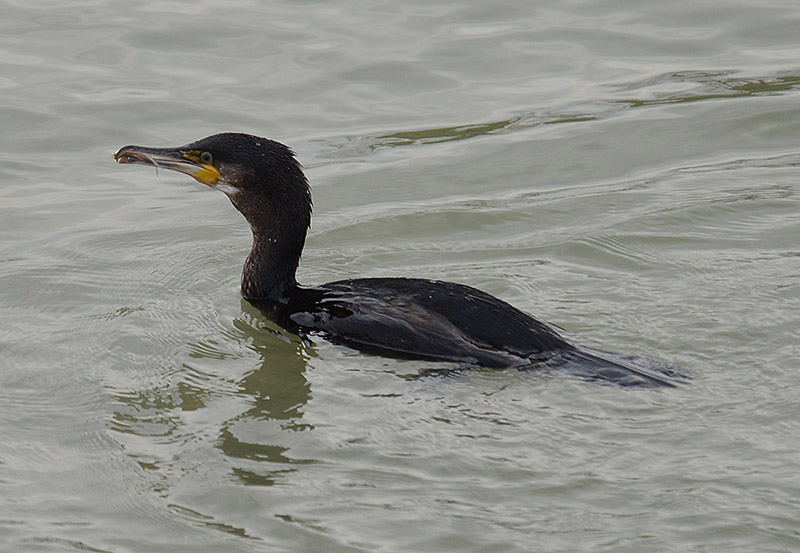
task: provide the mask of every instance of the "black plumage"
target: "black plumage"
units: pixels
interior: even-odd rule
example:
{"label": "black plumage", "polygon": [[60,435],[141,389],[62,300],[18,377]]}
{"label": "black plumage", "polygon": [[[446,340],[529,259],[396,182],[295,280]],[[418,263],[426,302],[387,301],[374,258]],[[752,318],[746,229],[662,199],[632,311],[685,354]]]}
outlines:
{"label": "black plumage", "polygon": [[295,277],[310,221],[312,205],[308,182],[293,152],[283,144],[267,139],[239,133],[223,133],[177,148],[149,148],[125,145],[114,156],[119,163],[146,163],[186,173],[205,184],[225,192],[251,226],[254,244],[244,264],[241,287],[243,296],[273,320],[295,332],[321,334],[330,340],[369,352],[395,357],[455,362],[464,365],[497,368],[560,368],[582,377],[627,386],[673,386],[678,372],[671,365],[641,357],[604,352],[575,344],[557,327],[540,321],[492,295],[462,284],[431,280],[403,278],[371,278],[344,280],[316,286],[300,286]]}

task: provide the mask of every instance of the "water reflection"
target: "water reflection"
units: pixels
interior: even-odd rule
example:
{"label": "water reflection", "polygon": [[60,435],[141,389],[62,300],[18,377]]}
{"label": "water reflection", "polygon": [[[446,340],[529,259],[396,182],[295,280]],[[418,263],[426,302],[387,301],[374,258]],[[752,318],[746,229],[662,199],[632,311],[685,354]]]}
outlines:
{"label": "water reflection", "polygon": [[[648,88],[655,89],[654,98],[630,98],[617,101],[627,107],[636,108],[711,100],[737,98],[776,94],[800,87],[800,76],[788,75],[773,77],[762,77],[750,79],[727,77],[730,72],[712,72],[689,71],[685,72],[672,72],[649,79],[621,86],[620,89],[630,91]],[[675,91],[670,89],[681,83],[690,83],[698,86],[694,89]]]}
{"label": "water reflection", "polygon": [[[313,345],[295,336],[289,335],[279,326],[263,318],[258,314],[256,318],[246,320],[241,318],[234,321],[234,325],[241,333],[242,337],[260,357],[261,365],[259,369],[252,372],[240,382],[240,391],[255,399],[254,407],[242,415],[258,419],[285,419],[302,418],[302,409],[310,398],[310,387],[305,375],[308,358],[313,354]],[[252,314],[257,313],[248,301],[241,300],[243,310]],[[293,429],[302,429],[299,425]]]}
{"label": "water reflection", "polygon": [[507,119],[485,123],[469,123],[456,126],[416,129],[385,133],[377,135],[344,137],[344,141],[331,144],[334,150],[323,156],[331,158],[349,158],[385,148],[423,145],[466,140],[494,134],[501,134],[535,126],[588,121],[599,118],[597,114],[566,111],[536,111]]}
{"label": "water reflection", "polygon": [[344,141],[331,144],[332,150],[325,157],[351,157],[386,148],[431,144],[472,139],[488,135],[511,133],[539,126],[590,121],[605,118],[627,109],[655,107],[665,105],[724,99],[733,99],[778,94],[800,88],[800,76],[788,74],[747,78],[731,76],[734,71],[676,71],[662,74],[644,80],[616,85],[609,87],[623,93],[637,92],[639,97],[596,99],[589,102],[542,108],[497,121],[483,122],[469,122],[454,126],[402,130],[374,135],[345,137]]}
{"label": "water reflection", "polygon": [[[311,460],[293,458],[288,453],[291,447],[278,443],[263,443],[243,436],[252,434],[251,422],[261,423],[266,422],[278,434],[310,430],[314,427],[302,421],[303,411],[311,397],[310,385],[305,376],[307,360],[314,346],[294,336],[289,338],[282,329],[273,323],[263,319],[255,318],[260,325],[244,319],[237,319],[234,324],[261,359],[260,367],[243,378],[239,384],[239,393],[251,399],[252,407],[223,426],[217,446],[230,459],[239,459],[245,462],[233,468],[234,473],[244,484],[259,485],[274,485],[276,476],[295,470],[283,467],[277,470],[265,468],[260,462],[277,463],[283,465],[303,464],[315,462]],[[248,302],[242,299],[242,310],[252,313],[254,309]],[[257,437],[263,436],[263,432],[256,432]],[[275,347],[281,342],[284,347]],[[237,431],[242,429],[242,437]]]}
{"label": "water reflection", "polygon": [[[152,488],[163,495],[168,495],[166,479],[174,482],[175,473],[193,473],[198,449],[203,450],[202,458],[215,449],[222,454],[217,460],[227,466],[227,471],[246,484],[267,486],[275,484],[279,477],[295,470],[294,466],[315,461],[291,455],[293,434],[313,430],[313,426],[303,421],[304,411],[312,397],[310,384],[306,377],[308,359],[316,354],[312,345],[266,321],[250,304],[242,300],[243,315],[235,319],[222,340],[199,340],[189,344],[189,359],[163,371],[158,381],[143,388],[114,392],[119,405],[113,415],[112,425],[124,450],[145,469],[162,473],[164,480]],[[155,360],[159,352],[150,352],[149,362],[168,364],[172,351]]]}

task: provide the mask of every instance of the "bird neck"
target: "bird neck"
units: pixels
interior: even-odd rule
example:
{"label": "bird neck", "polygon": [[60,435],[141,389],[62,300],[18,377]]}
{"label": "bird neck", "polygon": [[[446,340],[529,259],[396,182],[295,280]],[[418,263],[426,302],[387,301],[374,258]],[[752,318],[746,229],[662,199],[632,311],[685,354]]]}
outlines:
{"label": "bird neck", "polygon": [[286,205],[276,205],[275,201],[257,197],[231,199],[234,205],[245,217],[249,223],[253,234],[252,248],[245,262],[242,275],[241,286],[242,295],[249,300],[270,300],[282,302],[287,301],[289,293],[298,285],[295,276],[301,255],[310,221],[310,205],[307,200],[303,201],[293,209]]}

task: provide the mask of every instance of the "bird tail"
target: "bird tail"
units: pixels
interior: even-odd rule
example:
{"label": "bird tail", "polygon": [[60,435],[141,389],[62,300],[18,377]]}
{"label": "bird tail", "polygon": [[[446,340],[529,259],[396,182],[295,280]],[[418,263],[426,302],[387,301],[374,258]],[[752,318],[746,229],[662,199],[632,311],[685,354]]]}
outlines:
{"label": "bird tail", "polygon": [[673,387],[687,378],[676,366],[664,361],[633,355],[618,354],[581,346],[574,346],[556,357],[548,361],[548,365],[587,380],[627,387],[642,387],[646,388]]}

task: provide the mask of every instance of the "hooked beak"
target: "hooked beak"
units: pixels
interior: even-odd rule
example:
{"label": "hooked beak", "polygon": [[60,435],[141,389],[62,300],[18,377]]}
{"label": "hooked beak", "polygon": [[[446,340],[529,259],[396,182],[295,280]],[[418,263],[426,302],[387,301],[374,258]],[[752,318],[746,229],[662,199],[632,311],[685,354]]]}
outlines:
{"label": "hooked beak", "polygon": [[200,152],[189,150],[183,150],[179,148],[151,148],[132,145],[128,145],[119,149],[113,156],[116,161],[121,164],[140,164],[151,165],[157,168],[164,168],[187,174],[202,183],[213,187],[220,175],[219,171],[211,164],[203,163],[200,159]]}

